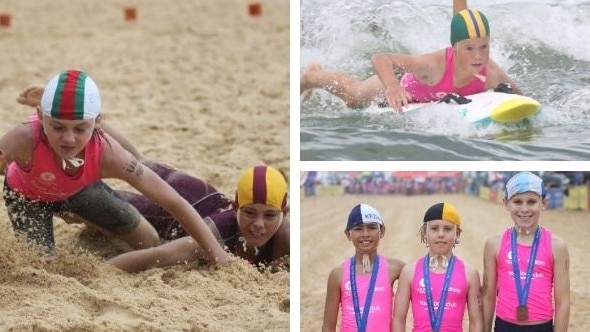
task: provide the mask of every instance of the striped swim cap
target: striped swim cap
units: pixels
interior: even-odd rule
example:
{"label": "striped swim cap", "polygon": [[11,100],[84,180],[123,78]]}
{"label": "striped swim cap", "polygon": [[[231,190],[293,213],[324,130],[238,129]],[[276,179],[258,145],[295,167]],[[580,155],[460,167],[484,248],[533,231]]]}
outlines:
{"label": "striped swim cap", "polygon": [[236,202],[240,208],[247,204],[267,204],[282,210],[287,206],[287,184],[282,174],[277,170],[268,166],[256,166],[250,168],[244,172],[238,182],[236,194]]}
{"label": "striped swim cap", "polygon": [[484,14],[477,10],[471,10],[465,9],[454,15],[451,22],[451,44],[453,45],[462,40],[474,38],[486,37],[490,37],[490,30],[488,21]]}
{"label": "striped swim cap", "polygon": [[442,203],[438,203],[430,207],[426,212],[424,216],[424,222],[428,222],[434,220],[444,220],[452,223],[458,226],[462,225],[461,224],[461,219],[458,210],[454,206],[449,203],[444,202]]}
{"label": "striped swim cap", "polygon": [[101,108],[101,101],[98,89],[94,81],[83,72],[75,70],[68,70],[61,72],[50,80],[45,87],[41,100],[41,110],[44,114],[53,118],[67,120],[79,120],[94,119],[99,115]]}
{"label": "striped swim cap", "polygon": [[545,187],[542,179],[536,175],[530,172],[520,172],[511,177],[506,185],[505,196],[506,199],[511,199],[514,195],[528,192],[532,192],[537,193],[540,197],[545,197]]}
{"label": "striped swim cap", "polygon": [[363,224],[376,223],[384,227],[384,224],[379,212],[373,207],[363,203],[362,203],[355,206],[351,211],[349,215],[346,230],[349,230],[355,227]]}

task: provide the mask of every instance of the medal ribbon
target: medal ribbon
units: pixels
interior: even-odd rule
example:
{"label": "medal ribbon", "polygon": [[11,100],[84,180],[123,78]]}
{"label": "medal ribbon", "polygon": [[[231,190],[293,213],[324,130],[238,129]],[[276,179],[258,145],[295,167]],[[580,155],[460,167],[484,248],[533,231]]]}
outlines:
{"label": "medal ribbon", "polygon": [[534,265],[537,254],[540,235],[540,227],[537,227],[533,240],[531,253],[528,264],[525,278],[525,282],[524,287],[522,287],[520,275],[520,271],[518,263],[517,246],[517,232],[515,228],[512,229],[511,238],[512,259],[512,263],[515,283],[517,293],[520,306],[526,306],[527,301],[533,272]]}
{"label": "medal ribbon", "polygon": [[423,274],[428,308],[431,327],[433,331],[438,332],[441,326],[444,309],[446,305],[446,299],[455,261],[455,257],[453,254],[449,261],[445,275],[442,291],[437,312],[435,313],[431,286],[429,272],[429,254],[427,254],[423,266]]}
{"label": "medal ribbon", "polygon": [[355,315],[356,322],[357,326],[359,332],[365,332],[368,320],[368,317],[373,294],[379,267],[379,257],[380,256],[376,255],[372,270],[371,275],[370,283],[368,288],[363,311],[361,316],[358,294],[356,286],[356,256],[351,257],[350,270],[350,279],[352,296]]}

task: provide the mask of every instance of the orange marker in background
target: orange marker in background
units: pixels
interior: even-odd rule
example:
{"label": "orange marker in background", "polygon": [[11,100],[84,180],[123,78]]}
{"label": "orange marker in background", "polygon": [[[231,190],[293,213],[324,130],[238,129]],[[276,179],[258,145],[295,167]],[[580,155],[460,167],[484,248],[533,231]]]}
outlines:
{"label": "orange marker in background", "polygon": [[0,14],[0,27],[10,27],[11,23],[11,15],[9,14]]}
{"label": "orange marker in background", "polygon": [[262,13],[262,7],[260,3],[253,3],[249,4],[249,15],[252,16],[260,16]]}
{"label": "orange marker in background", "polygon": [[128,7],[124,8],[124,17],[126,21],[133,21],[137,19],[137,11],[135,7]]}

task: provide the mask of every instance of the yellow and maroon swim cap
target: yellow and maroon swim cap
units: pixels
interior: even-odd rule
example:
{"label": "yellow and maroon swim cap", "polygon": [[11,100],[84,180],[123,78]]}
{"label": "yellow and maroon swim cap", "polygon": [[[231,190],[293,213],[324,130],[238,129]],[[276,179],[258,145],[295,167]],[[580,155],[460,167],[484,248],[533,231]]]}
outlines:
{"label": "yellow and maroon swim cap", "polygon": [[67,70],[59,73],[50,80],[45,87],[41,100],[41,110],[44,114],[53,118],[67,120],[79,120],[94,119],[99,115],[101,108],[101,101],[98,89],[94,81],[83,72],[76,70]]}
{"label": "yellow and maroon swim cap", "polygon": [[434,220],[444,220],[452,223],[458,226],[462,225],[461,224],[461,219],[458,211],[452,204],[445,202],[435,204],[428,209],[425,214],[423,222],[428,222]]}
{"label": "yellow and maroon swim cap", "polygon": [[465,39],[489,37],[490,35],[490,30],[488,21],[484,14],[477,10],[472,10],[466,9],[461,11],[460,11],[453,16],[451,23],[451,44],[453,45],[458,42]]}
{"label": "yellow and maroon swim cap", "polygon": [[236,198],[236,202],[239,208],[247,204],[267,204],[282,210],[287,206],[287,184],[282,174],[277,170],[268,166],[256,166],[250,168],[243,173],[237,185]]}

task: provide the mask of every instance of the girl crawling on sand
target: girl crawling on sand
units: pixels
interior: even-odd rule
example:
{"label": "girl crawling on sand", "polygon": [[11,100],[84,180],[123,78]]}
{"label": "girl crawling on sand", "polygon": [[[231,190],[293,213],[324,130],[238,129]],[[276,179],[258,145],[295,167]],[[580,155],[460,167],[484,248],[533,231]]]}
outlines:
{"label": "girl crawling on sand", "polygon": [[75,70],[66,70],[57,74],[48,82],[35,106],[37,111],[27,122],[17,125],[0,138],[0,171],[5,174],[4,189],[4,200],[11,223],[16,234],[25,236],[27,240],[44,248],[48,255],[53,255],[55,244],[52,219],[54,214],[72,214],[94,227],[123,240],[135,249],[143,249],[158,245],[159,239],[156,230],[132,205],[122,199],[102,180],[106,178],[113,178],[123,180],[174,216],[190,236],[205,249],[205,253],[212,264],[227,264],[229,258],[199,214],[167,183],[150,169],[146,167],[114,138],[100,127],[101,103],[99,91],[95,83],[86,73]]}
{"label": "girl crawling on sand", "polygon": [[[183,197],[203,219],[217,239],[228,251],[254,264],[279,266],[289,269],[290,237],[290,224],[288,216],[287,189],[286,181],[281,173],[272,167],[264,166],[251,167],[244,172],[237,185],[235,202],[208,183],[181,171],[159,162],[144,159],[133,145],[122,135],[103,121],[100,126],[147,167],[165,181]],[[131,272],[189,262],[206,258],[205,251],[187,233],[176,218],[146,196],[128,191],[116,191],[117,195],[135,207],[156,230],[160,238],[171,241],[156,247],[132,251],[112,258],[108,262],[124,270]],[[17,100],[21,104],[35,107],[39,104],[44,88],[34,86],[22,91]],[[58,215],[68,222],[85,222],[71,214]]]}

